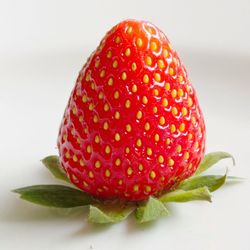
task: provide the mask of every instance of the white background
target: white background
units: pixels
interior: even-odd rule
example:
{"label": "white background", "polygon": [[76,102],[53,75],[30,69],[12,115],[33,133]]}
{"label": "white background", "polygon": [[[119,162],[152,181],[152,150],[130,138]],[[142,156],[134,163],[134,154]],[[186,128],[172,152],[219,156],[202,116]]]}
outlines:
{"label": "white background", "polygon": [[[0,248],[4,250],[19,249],[129,249],[214,250],[229,249],[250,250],[249,234],[250,214],[249,181],[240,184],[228,185],[213,194],[213,203],[195,202],[187,204],[173,204],[169,206],[172,216],[146,226],[137,225],[132,218],[125,222],[108,227],[97,227],[87,223],[86,214],[81,211],[74,212],[53,210],[33,205],[18,199],[10,190],[22,186],[41,183],[56,183],[38,161],[48,154],[57,154],[56,145],[57,133],[62,114],[78,72],[88,56],[95,48],[106,31],[121,20],[128,18],[144,19],[152,22],[165,32],[183,60],[198,94],[205,117],[207,128],[207,152],[221,150],[230,152],[235,156],[237,165],[231,169],[230,174],[250,178],[249,156],[250,152],[250,82],[249,78],[250,64],[250,2],[246,0],[230,1],[162,1],[158,0],[148,1],[47,1],[8,0],[0,2],[0,231]],[[213,171],[223,173],[225,166],[231,166],[231,161],[224,161]]]}

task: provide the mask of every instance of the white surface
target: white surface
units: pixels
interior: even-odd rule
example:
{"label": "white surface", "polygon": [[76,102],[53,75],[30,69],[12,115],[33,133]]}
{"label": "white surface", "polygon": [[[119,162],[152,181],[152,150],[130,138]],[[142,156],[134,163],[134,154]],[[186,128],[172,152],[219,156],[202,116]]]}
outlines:
{"label": "white surface", "polygon": [[[167,34],[182,58],[189,72],[190,78],[197,91],[205,115],[207,128],[207,151],[224,150],[234,154],[238,165],[229,174],[250,178],[249,158],[250,150],[250,87],[249,78],[250,58],[249,15],[250,5],[248,1],[198,1],[136,1],[91,1],[91,4],[80,1],[0,1],[0,112],[1,116],[0,133],[0,184],[0,248],[4,250],[19,249],[101,249],[105,250],[120,249],[222,250],[249,250],[249,240],[250,208],[249,189],[249,180],[241,184],[227,186],[214,193],[214,202],[210,204],[199,202],[194,202],[187,204],[171,204],[170,209],[173,215],[148,226],[137,226],[132,217],[125,222],[109,227],[95,227],[87,223],[83,212],[67,215],[67,211],[60,212],[37,206],[20,200],[9,190],[22,186],[41,183],[56,183],[38,161],[46,155],[57,153],[55,146],[58,128],[67,100],[79,70],[89,54],[96,46],[106,30],[121,20],[128,17],[151,20]],[[230,162],[225,161],[221,166],[228,166]]]}

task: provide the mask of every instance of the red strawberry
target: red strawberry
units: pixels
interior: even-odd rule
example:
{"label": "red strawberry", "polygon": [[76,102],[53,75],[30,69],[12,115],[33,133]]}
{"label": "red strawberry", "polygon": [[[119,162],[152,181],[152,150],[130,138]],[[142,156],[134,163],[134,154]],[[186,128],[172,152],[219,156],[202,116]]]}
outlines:
{"label": "red strawberry", "polygon": [[195,92],[187,77],[187,73],[176,52],[172,49],[166,36],[156,27],[152,23],[130,20],[126,20],[113,27],[106,35],[95,52],[90,57],[81,70],[67,105],[60,129],[58,143],[61,164],[73,183],[81,189],[95,196],[105,198],[118,198],[128,200],[142,200],[160,192],[174,187],[184,179],[192,175],[196,169],[204,153],[205,143],[205,125]]}

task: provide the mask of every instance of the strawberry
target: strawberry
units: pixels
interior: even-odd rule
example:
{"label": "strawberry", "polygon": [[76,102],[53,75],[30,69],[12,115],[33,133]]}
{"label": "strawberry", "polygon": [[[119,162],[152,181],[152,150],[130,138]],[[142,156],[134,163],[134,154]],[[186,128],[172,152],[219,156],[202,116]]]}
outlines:
{"label": "strawberry", "polygon": [[113,27],[105,36],[96,50],[92,54],[80,72],[68,102],[61,124],[58,139],[60,162],[72,183],[82,190],[100,198],[118,198],[122,200],[134,201],[147,199],[151,195],[156,195],[165,190],[173,189],[183,180],[191,176],[197,168],[204,154],[205,144],[205,126],[203,117],[194,88],[189,82],[186,71],[177,54],[172,48],[166,36],[156,27],[150,23],[142,21],[126,20]]}

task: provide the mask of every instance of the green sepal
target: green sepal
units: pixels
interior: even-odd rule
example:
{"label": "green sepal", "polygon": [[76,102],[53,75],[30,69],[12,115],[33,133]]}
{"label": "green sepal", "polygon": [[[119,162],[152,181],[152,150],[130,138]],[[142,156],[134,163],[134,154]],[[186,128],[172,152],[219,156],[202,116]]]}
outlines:
{"label": "green sepal", "polygon": [[99,204],[97,205],[90,205],[88,218],[90,222],[100,224],[107,224],[116,223],[121,221],[127,218],[135,209],[135,207],[130,205],[126,206],[122,205],[123,206],[114,205],[116,206],[107,206]]}
{"label": "green sepal", "polygon": [[165,203],[170,202],[186,202],[196,200],[203,200],[211,202],[211,196],[209,191],[207,187],[202,187],[195,189],[186,191],[184,190],[178,190],[180,189],[170,192],[169,192],[163,195],[159,198],[160,201]]}
{"label": "green sepal", "polygon": [[222,186],[225,182],[227,177],[226,173],[225,175],[216,175],[198,176],[192,177],[185,180],[178,186],[178,189],[186,190],[191,190],[196,189],[202,187],[206,187],[208,188],[210,192],[212,192],[216,190]]}
{"label": "green sepal", "polygon": [[83,206],[91,204],[93,200],[91,196],[84,192],[67,186],[57,185],[37,185],[33,186],[29,186],[13,190],[13,192],[20,194],[20,198],[30,202],[45,206],[51,207],[68,208],[72,207]]}
{"label": "green sepal", "polygon": [[42,162],[47,169],[52,173],[55,178],[56,176],[56,178],[70,183],[70,182],[65,172],[61,166],[59,161],[59,157],[55,155],[50,155],[52,156],[48,156],[43,159],[42,158]]}
{"label": "green sepal", "polygon": [[169,214],[169,212],[165,206],[161,201],[156,198],[152,197],[151,197],[145,202],[147,203],[143,204],[136,209],[135,217],[139,223],[143,223],[155,220],[160,217],[163,216],[168,216]]}
{"label": "green sepal", "polygon": [[225,152],[219,151],[217,152],[212,152],[205,155],[202,161],[199,165],[194,175],[199,175],[218,162],[223,159],[230,158],[232,159],[233,163],[233,165],[235,165],[235,161],[234,157],[230,154]]}

